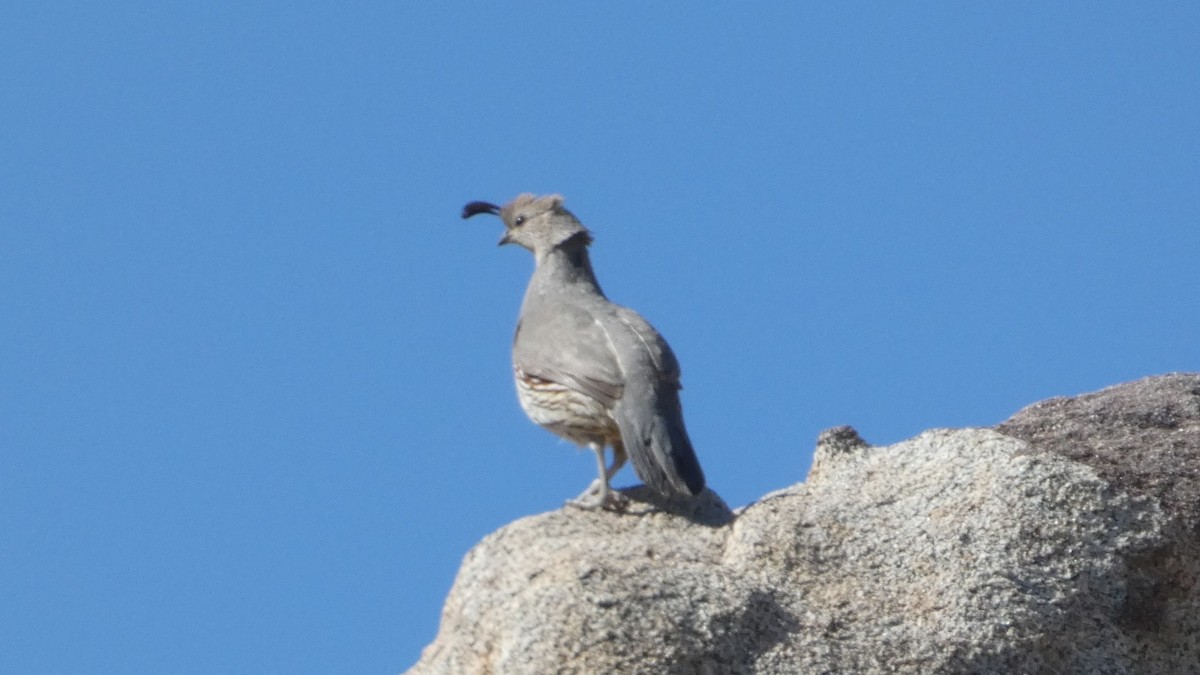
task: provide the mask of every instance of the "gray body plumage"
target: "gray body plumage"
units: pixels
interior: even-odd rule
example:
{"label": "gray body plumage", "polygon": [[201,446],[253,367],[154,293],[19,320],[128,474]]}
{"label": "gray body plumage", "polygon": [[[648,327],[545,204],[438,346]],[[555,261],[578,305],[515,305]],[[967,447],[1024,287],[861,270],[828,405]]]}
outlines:
{"label": "gray body plumage", "polygon": [[[538,198],[524,194],[502,209],[482,202],[468,204],[463,217],[482,212],[497,213],[505,220],[506,234],[501,243],[518,243],[535,253],[536,266],[523,300],[513,346],[513,362],[520,404],[533,421],[564,438],[598,451],[600,476],[587,493],[595,490],[597,499],[576,501],[586,506],[601,506],[609,498],[608,481],[628,456],[641,480],[664,496],[701,493],[706,483],[684,425],[679,395],[680,367],[671,349],[655,329],[633,310],[614,304],[605,297],[595,277],[587,252],[591,234],[563,207],[559,196]],[[603,447],[613,447],[613,466],[604,468]]]}

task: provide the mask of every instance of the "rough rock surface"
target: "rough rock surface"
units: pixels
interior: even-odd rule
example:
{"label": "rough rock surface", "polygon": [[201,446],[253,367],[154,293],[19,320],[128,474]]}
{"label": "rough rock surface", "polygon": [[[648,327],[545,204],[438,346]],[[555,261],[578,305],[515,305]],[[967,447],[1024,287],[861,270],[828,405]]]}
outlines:
{"label": "rough rock surface", "polygon": [[847,426],[822,433],[809,479],[732,513],[710,492],[687,513],[652,501],[646,491],[626,491],[633,504],[625,514],[567,509],[522,519],[486,537],[467,556],[444,608],[440,632],[410,673],[996,673],[1200,673],[1200,500],[1200,374],[1178,374],[1146,379],[1077,398],[1050,400],[1025,409],[995,429],[934,430],[893,446],[872,448]]}

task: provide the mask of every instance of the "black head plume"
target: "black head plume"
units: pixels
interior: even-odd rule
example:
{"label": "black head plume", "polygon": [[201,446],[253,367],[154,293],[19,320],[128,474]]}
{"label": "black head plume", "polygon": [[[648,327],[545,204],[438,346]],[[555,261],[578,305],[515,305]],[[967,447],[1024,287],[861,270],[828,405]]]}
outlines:
{"label": "black head plume", "polygon": [[494,215],[498,215],[500,211],[500,207],[491,203],[483,201],[473,201],[468,203],[463,207],[462,214],[462,218],[466,219],[482,213],[486,213]]}

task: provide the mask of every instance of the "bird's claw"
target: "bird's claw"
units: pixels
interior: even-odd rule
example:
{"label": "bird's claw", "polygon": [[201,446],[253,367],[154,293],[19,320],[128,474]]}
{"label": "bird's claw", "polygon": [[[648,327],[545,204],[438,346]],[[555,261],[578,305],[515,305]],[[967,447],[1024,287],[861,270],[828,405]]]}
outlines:
{"label": "bird's claw", "polygon": [[585,510],[606,510],[622,511],[628,506],[628,498],[618,492],[603,484],[597,479],[582,493],[577,497],[566,502],[567,505]]}

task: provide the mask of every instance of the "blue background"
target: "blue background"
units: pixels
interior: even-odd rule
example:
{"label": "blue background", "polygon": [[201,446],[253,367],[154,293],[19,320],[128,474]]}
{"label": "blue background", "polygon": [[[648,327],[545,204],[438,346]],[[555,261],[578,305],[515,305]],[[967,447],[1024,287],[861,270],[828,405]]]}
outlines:
{"label": "blue background", "polygon": [[893,443],[931,427],[997,424],[1025,404],[1163,372],[1200,369],[1200,3],[768,3],[763,5],[492,3],[82,3],[12,3],[0,11],[0,672],[23,673],[391,673],[408,668],[435,634],[440,608],[463,554],[484,535],[517,518],[557,508],[593,479],[593,459],[526,421],[514,397],[507,349],[532,258],[518,249],[496,249],[496,219],[458,220],[466,200],[506,201],[520,192],[558,192],[595,234],[594,265],[609,296],[642,312],[669,338],[684,367],[686,418],[712,486],[734,507],[804,478],[818,431],[848,422],[873,443]]}

